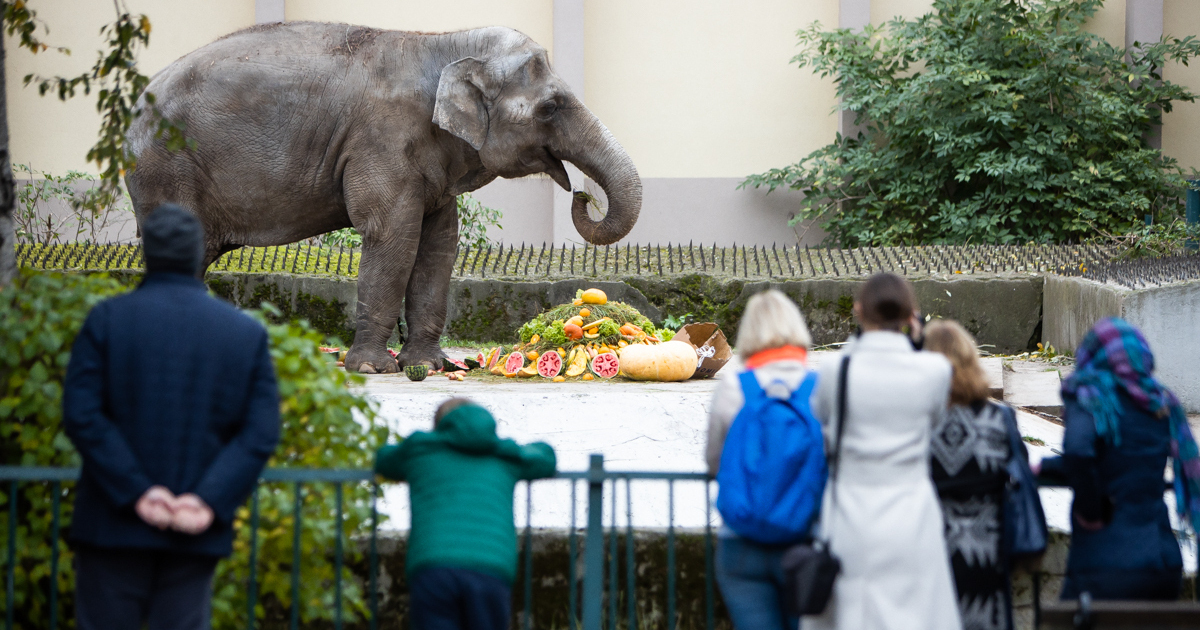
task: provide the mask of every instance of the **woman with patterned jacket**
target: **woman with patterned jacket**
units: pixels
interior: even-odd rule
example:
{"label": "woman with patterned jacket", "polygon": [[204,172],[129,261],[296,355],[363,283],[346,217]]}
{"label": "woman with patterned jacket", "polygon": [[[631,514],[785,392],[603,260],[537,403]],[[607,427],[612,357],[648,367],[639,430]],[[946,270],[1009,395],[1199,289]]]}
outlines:
{"label": "woman with patterned jacket", "polygon": [[[1010,581],[1010,562],[1003,543],[1003,510],[1006,484],[1010,480],[1006,465],[1012,456],[1010,432],[1016,431],[1014,412],[1010,407],[988,400],[989,387],[979,362],[975,340],[959,323],[948,320],[935,320],[925,329],[924,349],[947,356],[953,368],[949,405],[935,422],[931,437],[931,473],[937,488],[945,523],[945,534],[964,630],[1008,630],[1012,628]],[[1018,458],[1027,465],[1027,453],[1020,452]]]}

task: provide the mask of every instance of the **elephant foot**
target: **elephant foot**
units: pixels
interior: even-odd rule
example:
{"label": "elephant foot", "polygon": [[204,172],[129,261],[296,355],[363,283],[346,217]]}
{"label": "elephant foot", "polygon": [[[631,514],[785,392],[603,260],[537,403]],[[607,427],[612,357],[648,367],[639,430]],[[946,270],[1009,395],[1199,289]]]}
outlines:
{"label": "elephant foot", "polygon": [[366,374],[378,374],[395,373],[399,371],[399,367],[386,348],[368,348],[355,345],[348,351],[344,361],[346,371],[354,371]]}
{"label": "elephant foot", "polygon": [[438,345],[426,346],[419,346],[410,342],[405,344],[397,358],[397,362],[401,369],[407,366],[424,364],[430,366],[432,370],[438,370],[442,368],[444,358],[448,357]]}

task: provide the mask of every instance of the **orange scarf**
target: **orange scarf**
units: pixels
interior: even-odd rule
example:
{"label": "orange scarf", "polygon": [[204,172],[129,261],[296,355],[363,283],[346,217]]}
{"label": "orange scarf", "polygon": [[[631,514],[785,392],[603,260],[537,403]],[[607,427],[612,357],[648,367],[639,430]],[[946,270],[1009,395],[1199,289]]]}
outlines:
{"label": "orange scarf", "polygon": [[745,361],[745,367],[748,369],[756,369],[769,363],[780,361],[799,361],[806,364],[807,351],[803,348],[789,345],[780,347],[764,350],[754,354]]}

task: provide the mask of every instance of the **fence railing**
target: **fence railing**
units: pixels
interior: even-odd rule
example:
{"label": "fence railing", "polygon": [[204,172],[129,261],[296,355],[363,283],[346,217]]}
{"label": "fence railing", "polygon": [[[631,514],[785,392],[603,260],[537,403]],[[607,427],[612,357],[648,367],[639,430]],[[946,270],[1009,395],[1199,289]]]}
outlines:
{"label": "fence railing", "polygon": [[[913,277],[942,274],[1081,273],[1110,261],[1117,252],[1114,247],[1097,245],[1031,245],[905,246],[843,249],[784,244],[719,246],[690,243],[609,245],[503,244],[459,248],[452,268],[455,278],[514,278],[667,276],[693,274],[746,279],[781,279],[863,277],[882,270]],[[351,277],[358,276],[362,247],[291,245],[274,247],[244,247],[224,254],[209,267],[209,271],[300,274]],[[18,265],[38,269],[86,270],[142,269],[144,262],[138,245],[38,244],[17,244]]]}
{"label": "fence railing", "polygon": [[[667,483],[666,576],[664,627],[670,630],[684,626],[677,598],[677,540],[675,488],[677,482],[695,482],[703,486],[705,518],[703,538],[703,628],[713,630],[716,623],[716,593],[713,570],[714,555],[711,480],[702,473],[607,471],[602,455],[592,455],[588,470],[559,472],[555,478],[570,483],[571,510],[568,533],[567,616],[569,630],[616,630],[623,620],[626,629],[643,628],[637,596],[638,572],[635,559],[632,482],[655,481]],[[366,541],[368,562],[367,589],[368,627],[374,630],[379,622],[378,484],[371,470],[265,469],[249,502],[249,578],[247,582],[247,628],[258,627],[259,503],[260,488],[263,483],[291,483],[294,487],[290,587],[289,628],[300,628],[300,588],[304,558],[301,552],[302,494],[305,484],[332,483],[335,489],[334,595],[334,628],[343,628],[342,569],[345,555],[343,533],[343,485],[367,483],[371,486],[371,525]],[[5,630],[14,629],[17,567],[21,555],[18,540],[20,503],[17,499],[21,484],[49,484],[52,513],[48,605],[48,628],[60,627],[58,582],[62,484],[78,480],[79,468],[0,466],[0,484],[7,499],[6,553],[3,559],[5,582]],[[550,482],[542,481],[526,484],[524,526],[521,533],[519,601],[514,602],[522,630],[532,630],[534,603],[532,496],[531,486]],[[624,563],[620,562],[618,539],[621,535],[617,497],[619,484],[625,487]],[[576,498],[579,484],[586,488],[586,509],[581,542]],[[606,488],[609,502],[609,523],[606,531],[604,520]],[[695,619],[689,627],[701,627]],[[580,580],[579,561],[584,562]],[[618,610],[623,595],[624,610]],[[625,576],[618,575],[623,563]]]}

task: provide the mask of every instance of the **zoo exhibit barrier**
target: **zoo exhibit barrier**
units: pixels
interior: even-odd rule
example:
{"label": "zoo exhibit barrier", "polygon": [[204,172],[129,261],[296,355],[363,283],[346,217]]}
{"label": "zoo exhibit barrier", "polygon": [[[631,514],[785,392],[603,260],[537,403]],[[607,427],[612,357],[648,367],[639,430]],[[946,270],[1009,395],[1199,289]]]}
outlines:
{"label": "zoo exhibit barrier", "polygon": [[[715,623],[715,598],[711,480],[704,473],[641,472],[605,470],[603,455],[592,454],[588,471],[558,472],[552,480],[569,480],[571,499],[568,564],[568,626],[570,630],[616,630],[623,620],[625,630],[652,625],[638,619],[631,485],[633,481],[660,481],[668,484],[668,523],[666,531],[666,572],[665,619],[675,619],[669,630],[679,627],[699,627],[698,623],[684,624],[677,603],[675,496],[675,482],[700,482],[705,490],[704,567],[704,629],[713,630]],[[263,483],[278,482],[294,484],[290,614],[289,629],[300,628],[299,596],[303,562],[300,545],[302,492],[304,484],[335,483],[336,531],[343,530],[343,485],[369,483],[372,489],[371,524],[368,541],[368,627],[374,630],[379,624],[378,483],[372,470],[301,469],[277,468],[264,470],[250,500],[249,577],[247,587],[248,628],[256,628],[258,531],[259,527],[259,488]],[[79,480],[80,468],[0,466],[0,482],[7,505],[6,552],[2,559],[5,573],[5,630],[14,628],[16,572],[18,553],[18,501],[14,501],[20,484],[49,484],[52,497],[50,539],[59,540],[62,485]],[[525,482],[525,525],[520,535],[520,589],[514,588],[521,601],[513,604],[522,630],[532,630],[533,592],[532,493]],[[334,550],[334,628],[343,628],[342,571],[344,555],[342,535],[337,535]],[[59,544],[53,544],[50,556],[48,606],[48,628],[58,628],[58,584]],[[625,576],[619,575],[619,535],[617,489],[622,482],[626,489]],[[579,540],[576,493],[581,481],[585,487],[587,504],[583,540]],[[606,535],[603,519],[605,487],[607,483],[611,513]],[[578,580],[578,561],[583,560],[583,578]],[[624,611],[619,605],[624,594]]]}
{"label": "zoo exhibit barrier", "polygon": [[[488,278],[607,277],[690,274],[763,279],[863,277],[882,270],[902,275],[1047,273],[1082,274],[1113,259],[1120,250],[1109,245],[1027,245],[905,246],[844,249],[778,244],[724,247],[690,244],[595,246],[594,245],[519,244],[460,247],[452,267],[455,278]],[[276,247],[244,247],[221,255],[208,270],[259,273],[292,273],[356,278],[363,249],[296,244]],[[142,269],[141,246],[124,244],[21,244],[16,245],[18,266],[36,269],[75,270]]]}

